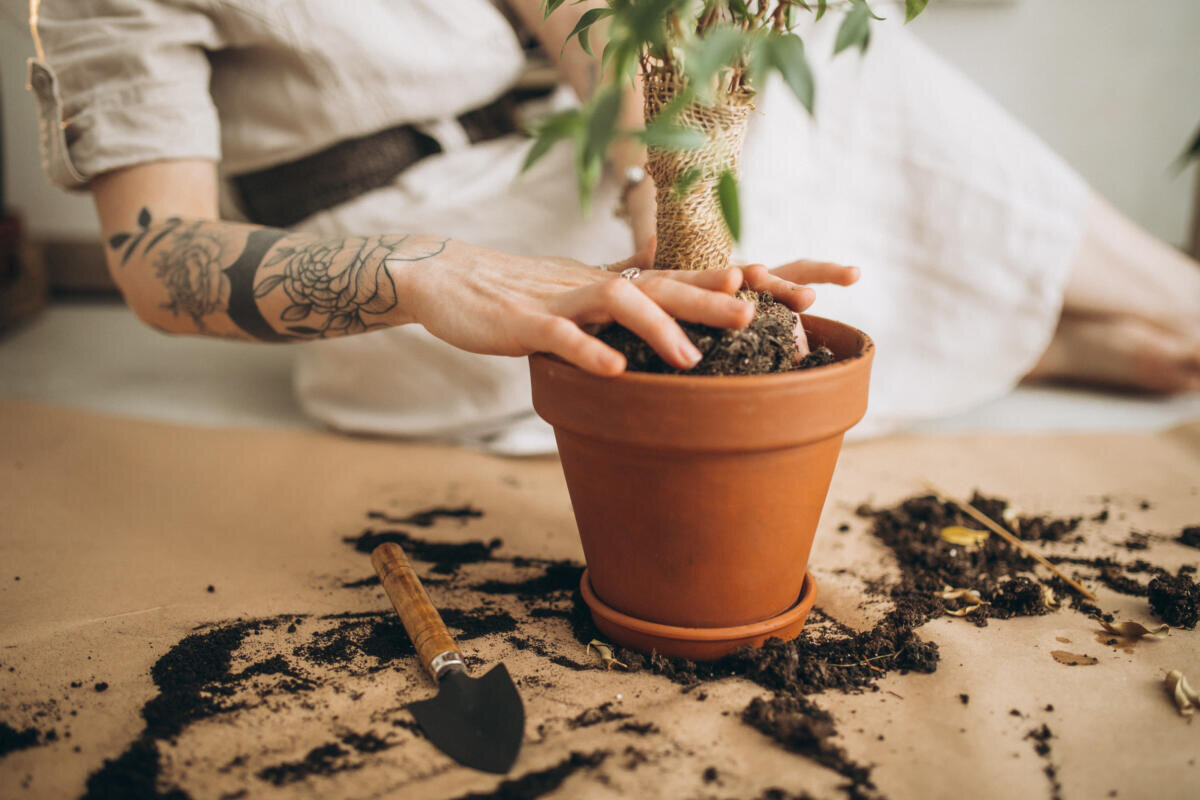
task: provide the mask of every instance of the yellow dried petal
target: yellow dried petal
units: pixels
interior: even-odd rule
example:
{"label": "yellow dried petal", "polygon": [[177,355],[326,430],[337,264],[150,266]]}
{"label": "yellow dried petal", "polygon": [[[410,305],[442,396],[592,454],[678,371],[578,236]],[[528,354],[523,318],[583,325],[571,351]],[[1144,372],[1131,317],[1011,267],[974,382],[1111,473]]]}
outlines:
{"label": "yellow dried petal", "polygon": [[1133,639],[1144,637],[1163,638],[1168,634],[1169,625],[1163,624],[1154,629],[1149,629],[1137,622],[1127,620],[1112,624],[1097,616],[1091,617],[1108,632],[1121,637]]}
{"label": "yellow dried petal", "polygon": [[627,669],[627,665],[615,658],[613,654],[613,650],[611,646],[597,639],[592,639],[585,650],[589,653],[594,646],[606,669],[610,669],[615,666]]}
{"label": "yellow dried petal", "polygon": [[1166,677],[1166,685],[1174,700],[1181,715],[1189,716],[1193,714],[1200,705],[1200,694],[1188,684],[1185,676],[1178,670],[1171,670]]}
{"label": "yellow dried petal", "polygon": [[949,543],[964,547],[981,545],[991,534],[987,531],[975,530],[960,526],[949,526],[942,529],[940,533],[941,538]]}

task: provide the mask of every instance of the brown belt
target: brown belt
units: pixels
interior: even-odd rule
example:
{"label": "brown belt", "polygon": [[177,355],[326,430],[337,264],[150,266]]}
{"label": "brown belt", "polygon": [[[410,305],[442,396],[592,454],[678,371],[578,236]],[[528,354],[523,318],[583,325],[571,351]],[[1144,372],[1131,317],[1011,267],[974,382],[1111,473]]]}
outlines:
{"label": "brown belt", "polygon": [[[399,174],[419,160],[442,151],[437,141],[410,125],[402,125],[361,137],[342,141],[314,154],[286,163],[233,177],[232,181],[239,195],[244,213],[254,223],[275,227],[289,227],[319,211],[330,208],[388,184]],[[472,144],[516,132],[515,105],[528,96],[513,92],[486,106],[465,113],[457,118]]]}

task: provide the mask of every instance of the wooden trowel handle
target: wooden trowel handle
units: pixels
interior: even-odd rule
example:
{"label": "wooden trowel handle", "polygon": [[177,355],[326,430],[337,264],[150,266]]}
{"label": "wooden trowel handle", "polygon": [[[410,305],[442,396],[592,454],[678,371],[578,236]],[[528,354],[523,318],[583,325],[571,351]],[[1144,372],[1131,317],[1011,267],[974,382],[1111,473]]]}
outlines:
{"label": "wooden trowel handle", "polygon": [[385,590],[415,646],[422,664],[436,681],[450,668],[464,669],[462,658],[455,643],[421,583],[405,553],[399,545],[390,542],[377,545],[371,556],[371,560]]}

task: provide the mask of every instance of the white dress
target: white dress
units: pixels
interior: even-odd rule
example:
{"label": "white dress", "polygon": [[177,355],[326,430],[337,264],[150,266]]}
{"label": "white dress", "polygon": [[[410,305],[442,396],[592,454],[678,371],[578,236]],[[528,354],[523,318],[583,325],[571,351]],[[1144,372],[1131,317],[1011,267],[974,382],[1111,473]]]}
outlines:
{"label": "white dress", "polygon": [[[312,216],[296,229],[330,235],[417,231],[437,234],[520,254],[569,256],[594,265],[619,260],[632,250],[628,228],[611,214],[617,195],[612,178],[602,184],[590,218],[579,214],[569,148],[560,146],[525,176],[517,176],[529,140],[518,134],[470,146],[453,117],[502,93],[519,75],[523,57],[517,38],[489,0],[456,0],[452,14],[439,0],[359,0],[354,4],[244,0],[216,5],[119,0],[125,15],[88,47],[78,44],[93,12],[118,0],[42,0],[41,55],[30,79],[41,106],[47,172],[62,185],[85,186],[90,175],[128,163],[173,157],[213,157],[228,174],[289,160],[345,139],[404,122],[421,123],[445,150],[414,165],[389,185]],[[860,266],[864,276],[854,288],[820,287],[812,313],[841,319],[864,329],[878,345],[869,411],[854,433],[869,436],[961,410],[1008,392],[1037,361],[1055,330],[1066,276],[1081,235],[1089,190],[1069,167],[955,70],[894,24],[876,26],[868,53],[830,56],[836,19],[801,30],[818,83],[815,121],[777,84],[766,86],[751,124],[743,159],[744,234],[739,256],[772,265],[807,256]],[[298,346],[297,396],[308,413],[339,430],[464,441],[510,454],[552,450],[553,438],[532,413],[525,359],[477,356],[447,346],[415,325]],[[94,87],[107,76],[120,108]],[[127,85],[130,74],[147,76],[137,93]],[[178,113],[160,113],[169,100]]]}

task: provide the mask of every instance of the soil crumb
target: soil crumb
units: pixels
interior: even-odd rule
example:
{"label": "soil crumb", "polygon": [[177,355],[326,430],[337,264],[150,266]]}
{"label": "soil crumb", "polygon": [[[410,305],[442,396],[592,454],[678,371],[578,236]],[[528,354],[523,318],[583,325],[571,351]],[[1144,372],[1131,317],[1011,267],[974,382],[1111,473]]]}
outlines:
{"label": "soil crumb", "polygon": [[1051,784],[1051,800],[1062,800],[1062,786],[1057,774],[1057,769],[1050,759],[1051,747],[1049,743],[1053,735],[1047,725],[1043,724],[1038,728],[1032,729],[1027,733],[1025,738],[1033,741],[1035,753],[1047,763],[1042,770]]}
{"label": "soil crumb", "polygon": [[613,323],[600,331],[597,337],[624,354],[630,371],[667,374],[712,375],[744,375],[783,372],[825,365],[835,360],[834,354],[827,348],[819,346],[801,360],[795,339],[796,314],[766,293],[759,293],[756,299],[756,313],[750,324],[741,330],[729,330],[681,321],[680,326],[702,355],[701,361],[690,370],[679,370],[669,365],[645,342],[623,326]]}
{"label": "soil crumb", "polygon": [[1175,541],[1182,545],[1198,549],[1200,549],[1200,525],[1185,527],[1178,536]]}
{"label": "soil crumb", "polygon": [[1194,629],[1200,619],[1200,586],[1190,577],[1182,572],[1176,576],[1164,574],[1154,578],[1149,582],[1148,591],[1149,603],[1155,615],[1168,624],[1174,627]]}
{"label": "soil crumb", "polygon": [[503,781],[491,793],[471,793],[459,796],[456,800],[534,800],[555,791],[566,779],[579,770],[598,767],[609,757],[610,751],[598,750],[588,754],[572,751],[569,757],[549,768],[529,773],[517,778]]}
{"label": "soil crumb", "polygon": [[39,742],[39,733],[37,729],[30,727],[19,731],[5,723],[0,723],[0,758],[10,753],[36,746]]}

